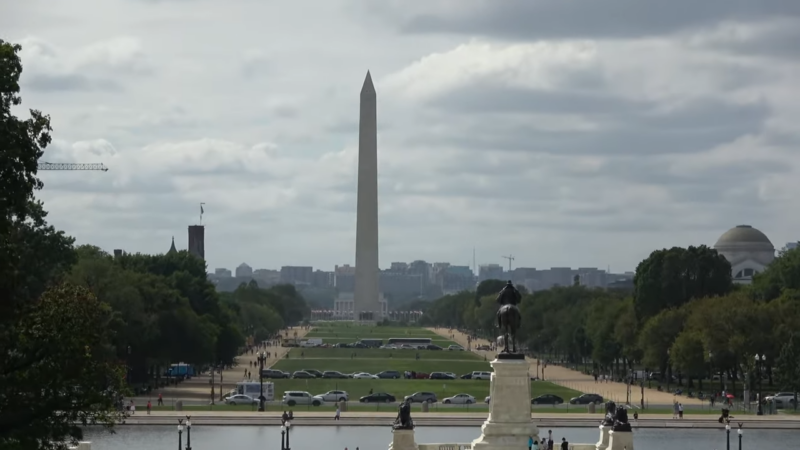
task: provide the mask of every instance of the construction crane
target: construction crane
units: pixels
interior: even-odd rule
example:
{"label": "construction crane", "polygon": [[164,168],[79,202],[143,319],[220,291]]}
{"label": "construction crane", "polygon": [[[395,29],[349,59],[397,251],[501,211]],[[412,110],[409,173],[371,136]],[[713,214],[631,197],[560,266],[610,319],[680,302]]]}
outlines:
{"label": "construction crane", "polygon": [[513,255],[508,255],[510,256],[503,256],[501,257],[508,260],[509,268],[509,272],[511,271],[512,263],[515,259]]}
{"label": "construction crane", "polygon": [[39,162],[38,166],[38,170],[45,170],[78,171],[76,170],[85,171],[108,171],[108,168],[101,163],[59,163]]}

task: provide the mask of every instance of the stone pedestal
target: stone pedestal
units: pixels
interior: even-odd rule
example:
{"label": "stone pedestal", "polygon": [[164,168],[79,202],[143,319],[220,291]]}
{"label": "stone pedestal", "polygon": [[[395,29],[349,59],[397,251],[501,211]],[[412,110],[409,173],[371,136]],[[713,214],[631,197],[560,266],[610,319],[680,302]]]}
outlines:
{"label": "stone pedestal", "polygon": [[490,393],[491,397],[489,417],[482,426],[482,435],[472,443],[472,450],[527,450],[530,436],[538,441],[538,427],[531,421],[530,392],[530,381],[528,361],[522,359],[496,359],[490,363],[494,370],[491,378]]}
{"label": "stone pedestal", "polygon": [[609,441],[608,450],[634,450],[633,441],[633,432],[621,432],[609,431]]}
{"label": "stone pedestal", "polygon": [[392,442],[389,447],[389,450],[419,450],[415,440],[413,428],[412,430],[393,430],[393,438]]}
{"label": "stone pedestal", "polygon": [[609,433],[613,427],[600,425],[600,440],[597,442],[596,447],[597,450],[604,450],[608,449],[609,445]]}

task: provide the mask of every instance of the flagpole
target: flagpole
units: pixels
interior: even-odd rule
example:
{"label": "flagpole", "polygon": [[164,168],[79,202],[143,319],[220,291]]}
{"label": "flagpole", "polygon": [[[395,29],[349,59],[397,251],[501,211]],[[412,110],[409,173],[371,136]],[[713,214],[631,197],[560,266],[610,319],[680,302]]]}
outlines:
{"label": "flagpole", "polygon": [[204,211],[203,206],[206,203],[201,202],[200,205],[200,225],[202,225],[202,219]]}

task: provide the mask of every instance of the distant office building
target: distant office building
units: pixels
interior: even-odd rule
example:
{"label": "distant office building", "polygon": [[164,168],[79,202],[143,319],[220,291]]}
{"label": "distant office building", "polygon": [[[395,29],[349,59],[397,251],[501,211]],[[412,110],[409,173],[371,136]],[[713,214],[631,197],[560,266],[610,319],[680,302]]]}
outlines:
{"label": "distant office building", "polygon": [[253,271],[252,278],[256,280],[259,286],[271,286],[276,285],[281,283],[281,276],[280,272],[276,270],[266,269],[257,269]]}
{"label": "distant office building", "polygon": [[504,270],[502,266],[498,264],[488,264],[479,266],[478,281],[480,282],[492,279],[503,280],[505,277],[506,279]]}
{"label": "distant office building", "polygon": [[341,266],[335,266],[334,275],[334,281],[336,290],[340,293],[347,292],[354,292],[355,282],[355,267],[348,264]]}
{"label": "distant office building", "polygon": [[241,264],[235,269],[235,273],[237,278],[251,277],[253,276],[253,270],[248,264],[244,263]]}
{"label": "distant office building", "polygon": [[216,268],[214,274],[217,278],[229,278],[232,276],[232,272],[229,270],[225,268]]}
{"label": "distant office building", "polygon": [[299,285],[311,285],[312,281],[313,268],[309,266],[282,266],[280,270],[281,279],[281,283]]}
{"label": "distant office building", "polygon": [[313,272],[311,279],[311,285],[318,288],[329,288],[334,286],[334,272],[330,271],[317,270]]}

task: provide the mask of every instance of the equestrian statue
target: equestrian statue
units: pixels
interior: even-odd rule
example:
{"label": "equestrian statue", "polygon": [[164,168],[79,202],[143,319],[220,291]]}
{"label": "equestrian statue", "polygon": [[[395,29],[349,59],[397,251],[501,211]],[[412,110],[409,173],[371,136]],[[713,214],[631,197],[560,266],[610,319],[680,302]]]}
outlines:
{"label": "equestrian statue", "polygon": [[521,294],[514,286],[510,280],[500,292],[497,297],[497,303],[501,305],[497,312],[497,322],[502,334],[504,344],[504,348],[498,357],[502,358],[504,354],[509,356],[518,354],[516,345],[517,341],[517,333],[520,328],[521,322],[521,315],[517,306],[521,301]]}

